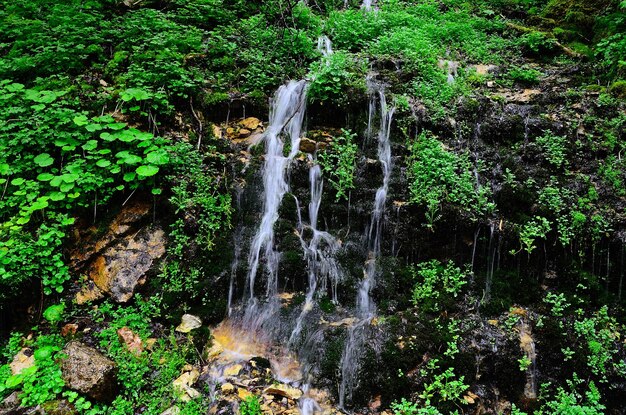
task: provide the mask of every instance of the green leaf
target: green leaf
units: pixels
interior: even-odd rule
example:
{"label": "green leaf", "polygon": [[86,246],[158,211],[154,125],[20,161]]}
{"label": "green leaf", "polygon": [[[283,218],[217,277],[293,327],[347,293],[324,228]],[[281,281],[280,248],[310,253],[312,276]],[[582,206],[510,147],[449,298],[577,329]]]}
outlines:
{"label": "green leaf", "polygon": [[6,175],[10,174],[10,168],[9,164],[5,163],[1,163],[3,164],[0,164],[0,175]]}
{"label": "green leaf", "polygon": [[99,159],[96,163],[97,166],[103,168],[105,168],[111,165],[111,163],[109,160],[103,159]]}
{"label": "green leaf", "polygon": [[51,192],[49,196],[51,201],[60,201],[64,199],[65,199],[66,195],[64,193],[60,192]]}
{"label": "green leaf", "polygon": [[25,179],[21,178],[16,178],[11,181],[11,185],[18,186],[20,186],[24,184],[25,183]]}
{"label": "green leaf", "polygon": [[59,187],[62,192],[66,193],[73,189],[75,185],[73,184],[75,183],[64,183]]}
{"label": "green leaf", "polygon": [[49,206],[48,199],[47,197],[43,196],[44,197],[40,197],[31,205],[30,210],[40,210],[44,209]]}
{"label": "green leaf", "polygon": [[125,173],[123,177],[123,180],[129,182],[135,180],[136,176],[136,173],[134,172],[127,172],[129,173]]}
{"label": "green leaf", "polygon": [[86,128],[87,131],[92,132],[98,131],[102,129],[103,129],[102,125],[94,123],[89,123],[91,124],[87,124],[85,128]]}
{"label": "green leaf", "polygon": [[169,161],[169,156],[165,150],[159,150],[148,153],[146,158],[149,163],[157,165],[163,165],[168,163]]}
{"label": "green leaf", "polygon": [[54,187],[57,187],[61,185],[63,181],[63,180],[62,176],[56,176],[50,181],[50,185]]}
{"label": "green leaf", "polygon": [[137,168],[136,171],[140,176],[147,177],[153,176],[158,173],[159,169],[159,167],[151,165],[142,165]]}
{"label": "green leaf", "polygon": [[35,157],[34,162],[41,167],[46,167],[51,165],[54,163],[54,159],[47,153],[43,153]]}
{"label": "green leaf", "polygon": [[112,130],[120,130],[126,127],[127,124],[125,123],[110,123],[106,125],[106,127]]}
{"label": "green leaf", "polygon": [[90,140],[81,146],[84,150],[89,151],[91,151],[97,148],[98,143],[97,140]]}
{"label": "green leaf", "polygon": [[39,181],[46,182],[51,180],[55,177],[53,174],[47,173],[42,173],[37,176],[37,180]]}
{"label": "green leaf", "polygon": [[[40,361],[48,359],[51,357],[55,350],[52,346],[45,346],[38,349],[34,352],[34,355],[35,359]],[[57,320],[52,320],[45,316],[45,312],[44,311],[44,316],[48,321],[52,322],[59,321]],[[45,310],[47,311],[51,308],[49,307],[49,308]],[[55,307],[56,306],[51,306],[51,307]],[[59,318],[60,320],[60,316],[59,314]]]}
{"label": "green leaf", "polygon": [[54,323],[60,321],[65,308],[65,306],[62,302],[61,304],[53,305],[48,307],[43,313],[44,318],[50,322],[50,323]]}
{"label": "green leaf", "polygon": [[151,191],[152,194],[155,195],[160,195],[162,193],[162,189],[158,188],[153,188]]}
{"label": "green leaf", "polygon": [[5,382],[6,387],[11,389],[15,388],[21,384],[24,378],[24,376],[20,374],[16,374],[18,375],[13,375],[7,378]]}
{"label": "green leaf", "polygon": [[89,123],[88,119],[85,115],[81,114],[81,115],[76,116],[73,118],[73,122],[77,125],[80,126],[84,126],[88,124]]}

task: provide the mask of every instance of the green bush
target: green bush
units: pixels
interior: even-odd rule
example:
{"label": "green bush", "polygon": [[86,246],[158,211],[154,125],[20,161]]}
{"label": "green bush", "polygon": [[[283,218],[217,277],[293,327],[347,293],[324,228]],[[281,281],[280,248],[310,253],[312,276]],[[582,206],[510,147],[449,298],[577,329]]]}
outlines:
{"label": "green bush", "polygon": [[432,260],[417,265],[412,271],[415,282],[412,295],[412,299],[414,306],[418,307],[425,312],[430,312],[441,311],[442,308],[449,307],[457,296],[461,293],[462,289],[467,283],[467,273],[456,267],[450,261],[445,265],[436,260]]}
{"label": "green bush", "polygon": [[260,402],[258,396],[252,395],[246,398],[240,403],[239,408],[239,415],[260,415],[261,411]]}
{"label": "green bush", "polygon": [[343,198],[348,199],[348,194],[354,187],[354,177],[356,165],[356,158],[358,148],[354,140],[357,135],[348,130],[342,129],[342,134],[333,138],[332,142],[323,151],[318,154],[318,160],[327,179],[336,192],[336,202]]}
{"label": "green bush", "polygon": [[537,70],[525,66],[523,67],[514,67],[510,69],[507,74],[508,78],[515,82],[527,85],[531,85],[539,83],[542,73]]}
{"label": "green bush", "polygon": [[432,228],[435,221],[439,218],[438,214],[442,204],[447,203],[471,215],[472,219],[492,211],[495,206],[489,201],[490,191],[487,187],[477,184],[469,158],[467,154],[458,155],[444,148],[443,144],[433,137],[424,132],[414,141],[408,143],[410,154],[407,174],[409,178],[409,187],[412,202],[426,207],[427,226]]}

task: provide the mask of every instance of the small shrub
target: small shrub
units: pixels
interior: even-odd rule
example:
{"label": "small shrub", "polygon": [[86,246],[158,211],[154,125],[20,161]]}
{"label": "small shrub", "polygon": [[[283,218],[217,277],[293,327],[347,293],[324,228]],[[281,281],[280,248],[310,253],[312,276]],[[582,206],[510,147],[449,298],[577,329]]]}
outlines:
{"label": "small shrub", "polygon": [[246,398],[240,403],[239,408],[239,415],[260,415],[261,413],[260,402],[258,396],[252,395]]}
{"label": "small shrub", "polygon": [[542,73],[534,69],[526,67],[514,67],[509,70],[507,74],[508,78],[515,82],[527,85],[531,85],[539,83]]}
{"label": "small shrub", "polygon": [[342,129],[342,134],[333,138],[332,142],[323,151],[318,154],[318,160],[329,182],[336,192],[336,202],[343,198],[348,199],[348,194],[350,190],[354,188],[354,178],[358,148],[354,141],[356,134],[348,130]]}

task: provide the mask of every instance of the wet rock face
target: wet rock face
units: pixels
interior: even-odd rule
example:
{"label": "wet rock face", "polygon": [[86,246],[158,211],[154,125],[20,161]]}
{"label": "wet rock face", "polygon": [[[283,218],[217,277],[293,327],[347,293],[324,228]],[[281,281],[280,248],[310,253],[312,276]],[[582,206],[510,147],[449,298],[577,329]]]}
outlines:
{"label": "wet rock face", "polygon": [[61,367],[64,381],[68,387],[84,394],[98,401],[106,401],[111,400],[115,395],[116,389],[116,367],[113,361],[107,358],[95,349],[78,342],[73,341],[67,344],[63,351],[67,358],[62,361]]}
{"label": "wet rock face", "polygon": [[136,287],[143,284],[146,278],[146,273],[151,269],[153,262],[165,253],[165,241],[164,230],[157,228],[144,228],[136,235],[130,238],[121,240],[105,250],[101,255],[97,257],[92,266],[89,275],[99,289],[109,294],[114,301],[125,302],[131,298]]}
{"label": "wet rock face", "polygon": [[96,229],[76,230],[76,247],[71,253],[71,260],[75,272],[85,272],[89,277],[89,281],[77,295],[76,300],[80,304],[98,299],[107,294],[116,302],[127,302],[132,296],[136,288],[144,283],[147,275],[155,263],[165,252],[165,233],[161,228],[146,223],[150,217],[150,205],[145,203],[137,202],[126,207],[113,219],[104,233],[98,236]]}

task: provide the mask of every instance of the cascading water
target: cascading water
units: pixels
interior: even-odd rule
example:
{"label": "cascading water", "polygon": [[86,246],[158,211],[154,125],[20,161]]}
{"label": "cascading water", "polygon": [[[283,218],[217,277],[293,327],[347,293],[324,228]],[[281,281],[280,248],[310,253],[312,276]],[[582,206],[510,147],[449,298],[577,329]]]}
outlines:
{"label": "cascading water", "polygon": [[342,276],[341,269],[334,257],[341,246],[338,240],[327,232],[321,231],[317,228],[319,210],[323,193],[323,181],[321,168],[314,157],[309,155],[310,168],[309,173],[310,190],[311,198],[309,205],[309,225],[312,236],[308,245],[301,236],[305,229],[300,229],[300,238],[307,262],[308,270],[308,288],[304,305],[288,342],[292,346],[301,332],[304,319],[313,306],[314,297],[319,283],[321,284],[320,291],[326,291],[326,284],[330,281],[333,302],[337,304],[337,286]]}
{"label": "cascading water", "polygon": [[537,399],[537,380],[536,357],[536,353],[535,342],[532,335],[530,326],[522,319],[519,332],[520,346],[529,362],[529,366],[526,370],[526,381],[524,391],[524,396],[528,399]]}
{"label": "cascading water", "polygon": [[323,35],[318,38],[317,46],[317,50],[322,54],[324,58],[326,58],[333,54],[332,43],[328,37],[324,35]]}
{"label": "cascading water", "polygon": [[377,189],[370,225],[367,233],[368,255],[364,269],[364,276],[359,285],[356,302],[358,322],[349,328],[348,336],[341,360],[341,371],[342,379],[339,392],[339,406],[343,408],[347,400],[351,400],[353,390],[356,384],[359,363],[363,347],[367,338],[369,326],[376,313],[376,307],[370,295],[376,281],[377,267],[377,261],[381,251],[381,239],[384,220],[384,214],[392,168],[391,151],[389,138],[392,119],[395,108],[388,108],[386,101],[386,97],[382,86],[368,79],[368,86],[371,94],[369,110],[368,133],[372,132],[372,119],[376,112],[376,102],[378,98],[380,117],[380,123],[378,131],[378,143],[377,154],[383,173],[383,185]]}
{"label": "cascading water", "polygon": [[[233,260],[231,264],[231,269],[229,287],[227,309],[227,314],[230,316],[233,310],[232,306],[235,287],[236,276],[240,261],[243,233],[243,227],[240,220],[239,222],[233,236],[234,253]],[[241,198],[243,189],[239,186],[236,186],[236,212],[241,212]]]}
{"label": "cascading water", "polygon": [[[257,329],[277,311],[279,305],[278,294],[278,268],[281,254],[274,249],[274,225],[278,217],[278,211],[283,198],[289,189],[286,179],[286,170],[292,160],[299,150],[299,145],[306,104],[307,83],[303,80],[291,81],[278,89],[271,103],[270,121],[264,137],[266,147],[265,160],[263,170],[263,216],[259,227],[252,241],[248,259],[248,271],[246,285],[248,292],[248,300],[244,325],[249,329]],[[255,284],[262,252],[264,258],[267,277],[265,297],[266,303],[262,308],[255,293]],[[283,137],[290,140],[290,150],[288,155],[284,156],[284,148]]]}
{"label": "cascading water", "polygon": [[367,11],[370,11],[372,8],[373,4],[375,0],[364,0],[362,4],[361,8]]}

